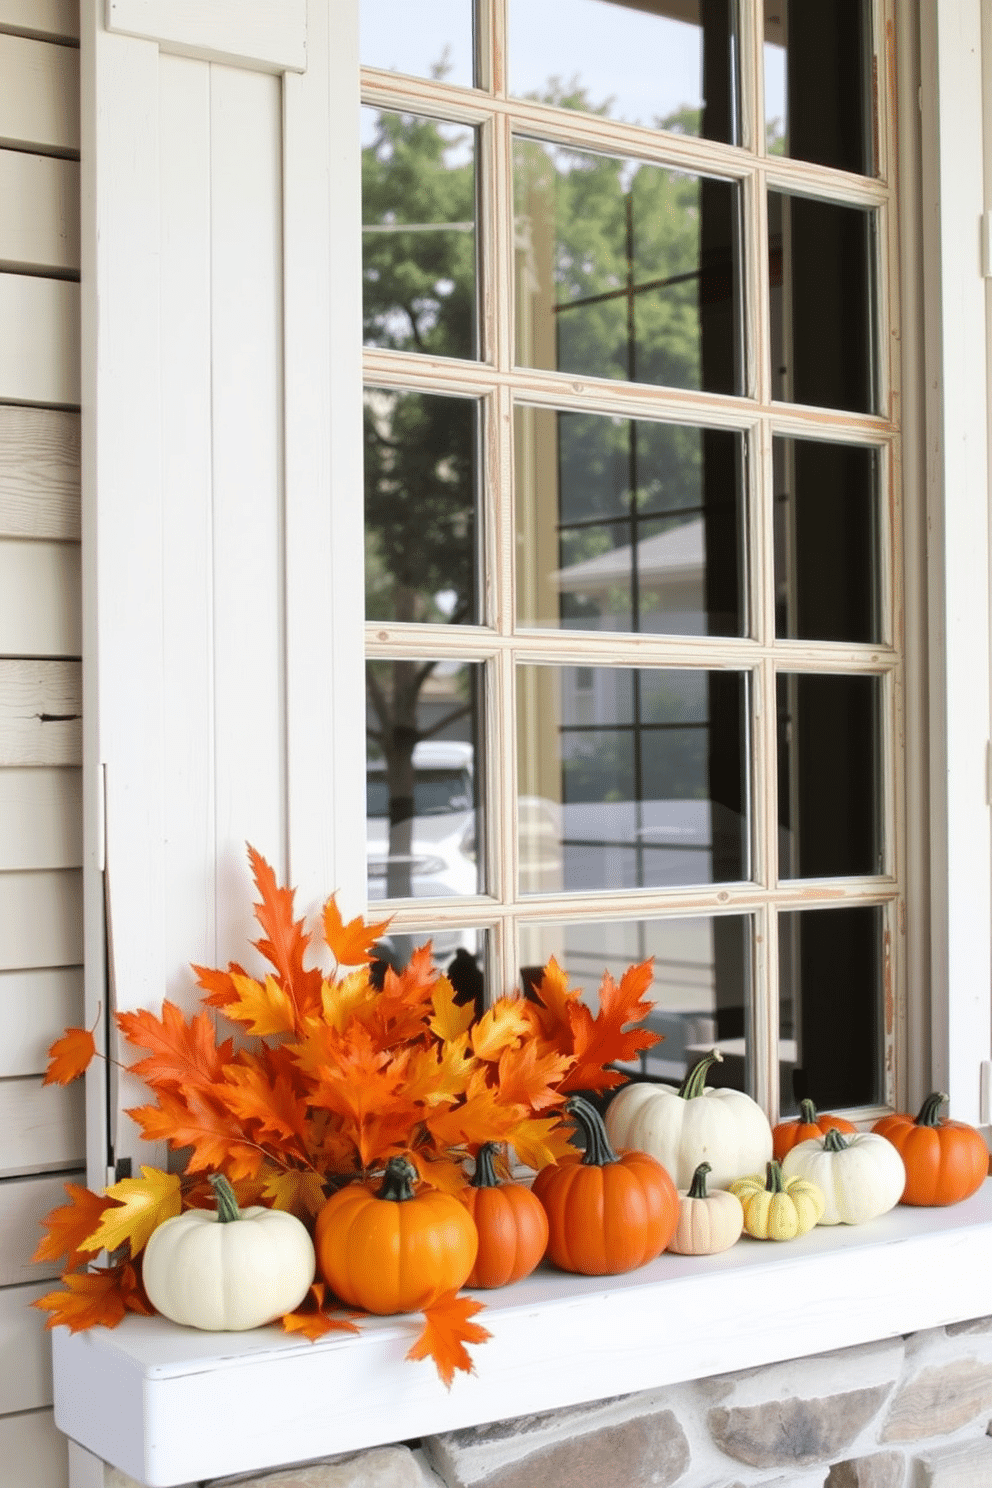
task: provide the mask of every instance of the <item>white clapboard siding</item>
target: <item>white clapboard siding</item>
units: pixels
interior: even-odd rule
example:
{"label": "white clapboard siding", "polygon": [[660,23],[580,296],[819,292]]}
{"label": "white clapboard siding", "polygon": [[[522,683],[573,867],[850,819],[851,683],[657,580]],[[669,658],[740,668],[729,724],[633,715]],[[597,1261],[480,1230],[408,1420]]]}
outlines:
{"label": "white clapboard siding", "polygon": [[79,0],[0,0],[0,29],[54,39],[75,40],[79,35]]}
{"label": "white clapboard siding", "polygon": [[74,657],[81,655],[81,594],[80,549],[78,544],[20,539],[0,539],[0,655],[27,657]]}
{"label": "white clapboard siding", "polygon": [[0,1080],[0,1177],[13,1177],[37,1171],[78,1167],[85,1159],[84,1102],[84,1086],[81,1080],[65,1087],[54,1084],[44,1086],[40,1077]]}
{"label": "white clapboard siding", "polygon": [[28,537],[78,542],[80,535],[80,415],[74,411],[0,405],[0,537]]}
{"label": "white clapboard siding", "polygon": [[0,873],[0,967],[7,969],[74,966],[82,963],[82,897],[81,870],[28,871]]}
{"label": "white clapboard siding", "polygon": [[79,271],[79,165],[75,161],[14,150],[0,150],[0,265],[39,273]]}
{"label": "white clapboard siding", "polygon": [[50,152],[71,153],[79,149],[79,54],[76,48],[0,32],[0,143]]}
{"label": "white clapboard siding", "polygon": [[0,324],[4,329],[0,342],[0,399],[57,404],[79,404],[80,396],[79,287],[77,283],[20,274],[0,273]]}
{"label": "white clapboard siding", "polygon": [[69,1488],[67,1438],[57,1429],[50,1409],[41,1409],[7,1416],[0,1420],[0,1460],[3,1464],[3,1488]]}
{"label": "white clapboard siding", "polygon": [[44,1232],[41,1220],[54,1209],[68,1202],[64,1184],[67,1180],[85,1187],[85,1173],[80,1170],[74,1173],[51,1176],[17,1178],[0,1181],[0,1286],[34,1283],[59,1274],[61,1262],[34,1262],[31,1258]]}
{"label": "white clapboard siding", "polygon": [[80,765],[81,761],[81,666],[77,661],[0,660],[0,766]]}
{"label": "white clapboard siding", "polygon": [[76,767],[11,767],[0,770],[0,871],[81,867],[82,862],[81,797],[81,773]]}
{"label": "white clapboard siding", "polygon": [[[50,1337],[44,1326],[45,1316],[29,1304],[52,1289],[50,1282],[0,1289],[0,1413],[25,1411],[50,1405],[52,1398]],[[0,1466],[0,1478],[6,1488],[7,1482]]]}
{"label": "white clapboard siding", "polygon": [[84,1019],[82,966],[70,967],[48,967],[0,971],[0,1078],[39,1075],[47,1068],[47,1050],[68,1026],[82,1026]]}

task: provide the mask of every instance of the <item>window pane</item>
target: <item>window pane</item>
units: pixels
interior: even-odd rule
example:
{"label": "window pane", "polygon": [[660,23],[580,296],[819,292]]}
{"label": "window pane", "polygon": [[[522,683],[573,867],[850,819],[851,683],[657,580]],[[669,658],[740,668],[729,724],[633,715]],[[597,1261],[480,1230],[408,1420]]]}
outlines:
{"label": "window pane", "polygon": [[474,79],[473,0],[430,0],[430,5],[416,5],[407,0],[361,0],[361,63],[365,66],[393,70],[418,77],[441,79],[450,84],[472,86]]}
{"label": "window pane", "polygon": [[751,917],[733,916],[603,922],[586,920],[570,924],[524,923],[520,930],[521,978],[525,986],[533,985],[552,954],[595,1015],[599,1008],[598,989],[605,970],[617,981],[629,965],[654,957],[654,981],[647,995],[656,1005],[644,1025],[665,1038],[627,1068],[632,1072],[678,1084],[694,1063],[715,1046],[720,1048],[725,1061],[709,1071],[706,1084],[746,1088],[750,1031]]}
{"label": "window pane", "polygon": [[867,175],[873,170],[872,150],[870,6],[867,0],[834,0],[829,4],[812,4],[807,0],[765,0],[765,38],[764,63],[766,128],[770,152]]}
{"label": "window pane", "polygon": [[398,659],[366,662],[368,725],[367,792],[368,892],[370,899],[423,899],[476,894],[482,890],[482,819],[479,771],[482,730],[482,666],[449,661]]}
{"label": "window pane", "polygon": [[363,109],[363,149],[362,162],[363,230],[364,335],[365,345],[466,358],[476,356],[476,286],[475,131],[417,115]]}
{"label": "window pane", "polygon": [[737,42],[731,0],[640,0],[628,5],[619,0],[511,0],[509,31],[509,86],[513,95],[539,99],[561,107],[605,113],[609,117],[736,144],[738,137],[738,107],[735,95]]}
{"label": "window pane", "polygon": [[518,672],[518,845],[521,892],[614,890],[745,879],[749,873],[745,701],[745,673],[581,666],[522,666]]}
{"label": "window pane", "polygon": [[736,433],[628,419],[519,407],[514,411],[519,623],[574,629],[662,633],[739,635],[743,633],[743,439]]}
{"label": "window pane", "polygon": [[878,456],[875,449],[777,437],[773,441],[775,517],[776,635],[785,638],[873,643],[879,641]]}
{"label": "window pane", "polygon": [[426,930],[387,930],[375,944],[375,958],[371,967],[373,982],[381,987],[387,966],[398,972],[407,966],[414,951],[431,943],[435,964],[450,980],[455,992],[455,1003],[460,1006],[472,1004],[481,1016],[485,999],[485,977],[487,961],[488,931],[473,927],[443,927]]}
{"label": "window pane", "polygon": [[516,233],[516,357],[522,365],[692,389],[737,393],[742,386],[737,189],[730,183],[609,156],[519,138],[514,145]]}
{"label": "window pane", "polygon": [[780,400],[864,412],[878,411],[875,369],[873,267],[874,213],[869,210],[773,192],[768,193],[773,397]]}
{"label": "window pane", "polygon": [[364,458],[366,557],[366,618],[406,622],[471,623],[477,621],[477,573],[478,407],[473,400],[369,388],[365,395],[365,441]]}
{"label": "window pane", "polygon": [[819,1109],[880,1103],[883,1094],[881,1066],[882,910],[872,905],[783,913],[779,918],[781,1074],[781,1102],[784,1113],[795,1111],[803,1098],[811,1098]]}
{"label": "window pane", "polygon": [[777,678],[779,826],[779,876],[783,879],[879,874],[884,870],[879,812],[879,745],[880,679],[872,676],[781,674]]}

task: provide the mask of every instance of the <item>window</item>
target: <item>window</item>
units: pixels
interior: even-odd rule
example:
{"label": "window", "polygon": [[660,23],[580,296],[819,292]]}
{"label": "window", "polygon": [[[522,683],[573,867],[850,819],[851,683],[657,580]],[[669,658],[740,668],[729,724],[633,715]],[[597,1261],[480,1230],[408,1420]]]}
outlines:
{"label": "window", "polygon": [[386,959],[433,935],[439,959],[477,997],[526,984],[553,953],[594,1000],[601,972],[654,955],[657,1046],[640,1072],[676,1080],[699,1052],[720,1046],[724,1081],[749,1088],[774,1114],[802,1098],[867,1111],[896,1101],[904,1071],[890,1008],[905,979],[898,918],[905,899],[903,561],[898,335],[893,153],[880,16],[868,0],[833,6],[654,0],[454,0],[416,12],[387,0],[362,0],[363,224],[369,895],[394,911]]}

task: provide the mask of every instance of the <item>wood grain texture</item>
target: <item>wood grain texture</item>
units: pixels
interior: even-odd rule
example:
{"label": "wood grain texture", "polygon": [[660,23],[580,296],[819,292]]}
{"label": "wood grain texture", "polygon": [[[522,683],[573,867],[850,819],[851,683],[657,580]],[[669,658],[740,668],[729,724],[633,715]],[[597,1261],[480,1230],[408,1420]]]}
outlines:
{"label": "wood grain texture", "polygon": [[0,873],[0,968],[15,970],[77,966],[83,961],[81,883],[81,870],[31,871]]}
{"label": "wood grain texture", "polygon": [[0,1459],[3,1463],[5,1488],[69,1488],[68,1441],[55,1426],[52,1409],[41,1409],[12,1415],[0,1419]]}
{"label": "wood grain texture", "polygon": [[80,540],[80,414],[70,411],[0,405],[0,537],[26,537],[73,541]]}
{"label": "wood grain texture", "polygon": [[80,252],[79,229],[79,165],[75,161],[11,150],[0,150],[0,265],[43,274],[47,271],[59,273],[78,272]]}
{"label": "wood grain texture", "polygon": [[63,405],[80,404],[79,286],[75,283],[19,274],[0,273],[0,323],[5,327],[0,343],[0,399]]}
{"label": "wood grain texture", "polygon": [[73,153],[79,150],[79,54],[76,48],[0,32],[0,143],[52,153]]}
{"label": "wood grain texture", "polygon": [[52,1262],[37,1263],[30,1260],[44,1232],[40,1222],[52,1209],[68,1202],[64,1185],[67,1180],[84,1186],[86,1175],[79,1171],[69,1175],[9,1179],[0,1184],[0,1287],[36,1282],[59,1274],[60,1264]]}
{"label": "wood grain texture", "polygon": [[84,1021],[82,968],[78,966],[44,967],[0,971],[0,1026],[4,1031],[0,1046],[0,1079],[42,1075],[48,1064],[48,1049],[68,1026],[80,1027]]}
{"label": "wood grain texture", "polygon": [[25,660],[0,659],[0,766],[68,766],[81,764],[81,665],[77,661]]}
{"label": "wood grain texture", "polygon": [[0,0],[0,29],[51,39],[76,40],[79,35],[79,0]]}
{"label": "wood grain texture", "polygon": [[79,544],[0,537],[0,654],[24,657],[79,657],[81,653],[81,585]]}
{"label": "wood grain texture", "polygon": [[0,1177],[11,1177],[47,1170],[80,1167],[84,1159],[85,1149],[83,1085],[81,1081],[69,1086],[43,1085],[40,1077],[0,1080]]}

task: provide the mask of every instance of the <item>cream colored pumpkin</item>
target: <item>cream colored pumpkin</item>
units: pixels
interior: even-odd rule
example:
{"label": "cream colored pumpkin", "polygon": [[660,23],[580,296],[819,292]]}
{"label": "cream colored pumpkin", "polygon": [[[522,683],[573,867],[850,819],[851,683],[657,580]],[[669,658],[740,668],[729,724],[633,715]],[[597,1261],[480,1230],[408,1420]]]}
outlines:
{"label": "cream colored pumpkin", "polygon": [[819,1223],[824,1225],[865,1223],[891,1210],[899,1201],[905,1185],[905,1168],[899,1152],[885,1137],[869,1133],[843,1134],[832,1129],[821,1139],[813,1139],[797,1144],[784,1158],[782,1167],[785,1177],[801,1177],[815,1184],[824,1193],[825,1209]]}
{"label": "cream colored pumpkin", "polygon": [[726,1250],[739,1239],[743,1231],[744,1215],[740,1200],[727,1190],[708,1189],[706,1179],[711,1166],[704,1161],[696,1169],[690,1189],[680,1192],[680,1211],[676,1230],[667,1248],[671,1252],[684,1255],[708,1255]]}
{"label": "cream colored pumpkin", "polygon": [[679,1189],[689,1189],[696,1167],[703,1161],[710,1163],[712,1187],[727,1188],[731,1180],[763,1169],[771,1158],[773,1144],[770,1124],[761,1108],[745,1093],[731,1089],[715,1089],[704,1086],[706,1071],[723,1056],[716,1049],[693,1067],[677,1091],[648,1082],[632,1082],[620,1090],[607,1109],[606,1128],[613,1145],[648,1152],[663,1164]]}
{"label": "cream colored pumpkin", "polygon": [[211,1177],[218,1199],[218,1210],[193,1210],[169,1219],[152,1232],[143,1255],[143,1280],[149,1299],[159,1312],[176,1323],[213,1331],[241,1331],[261,1326],[296,1308],[305,1297],[314,1278],[316,1266],[314,1246],[304,1225],[288,1212],[258,1207],[239,1209],[227,1179]]}

